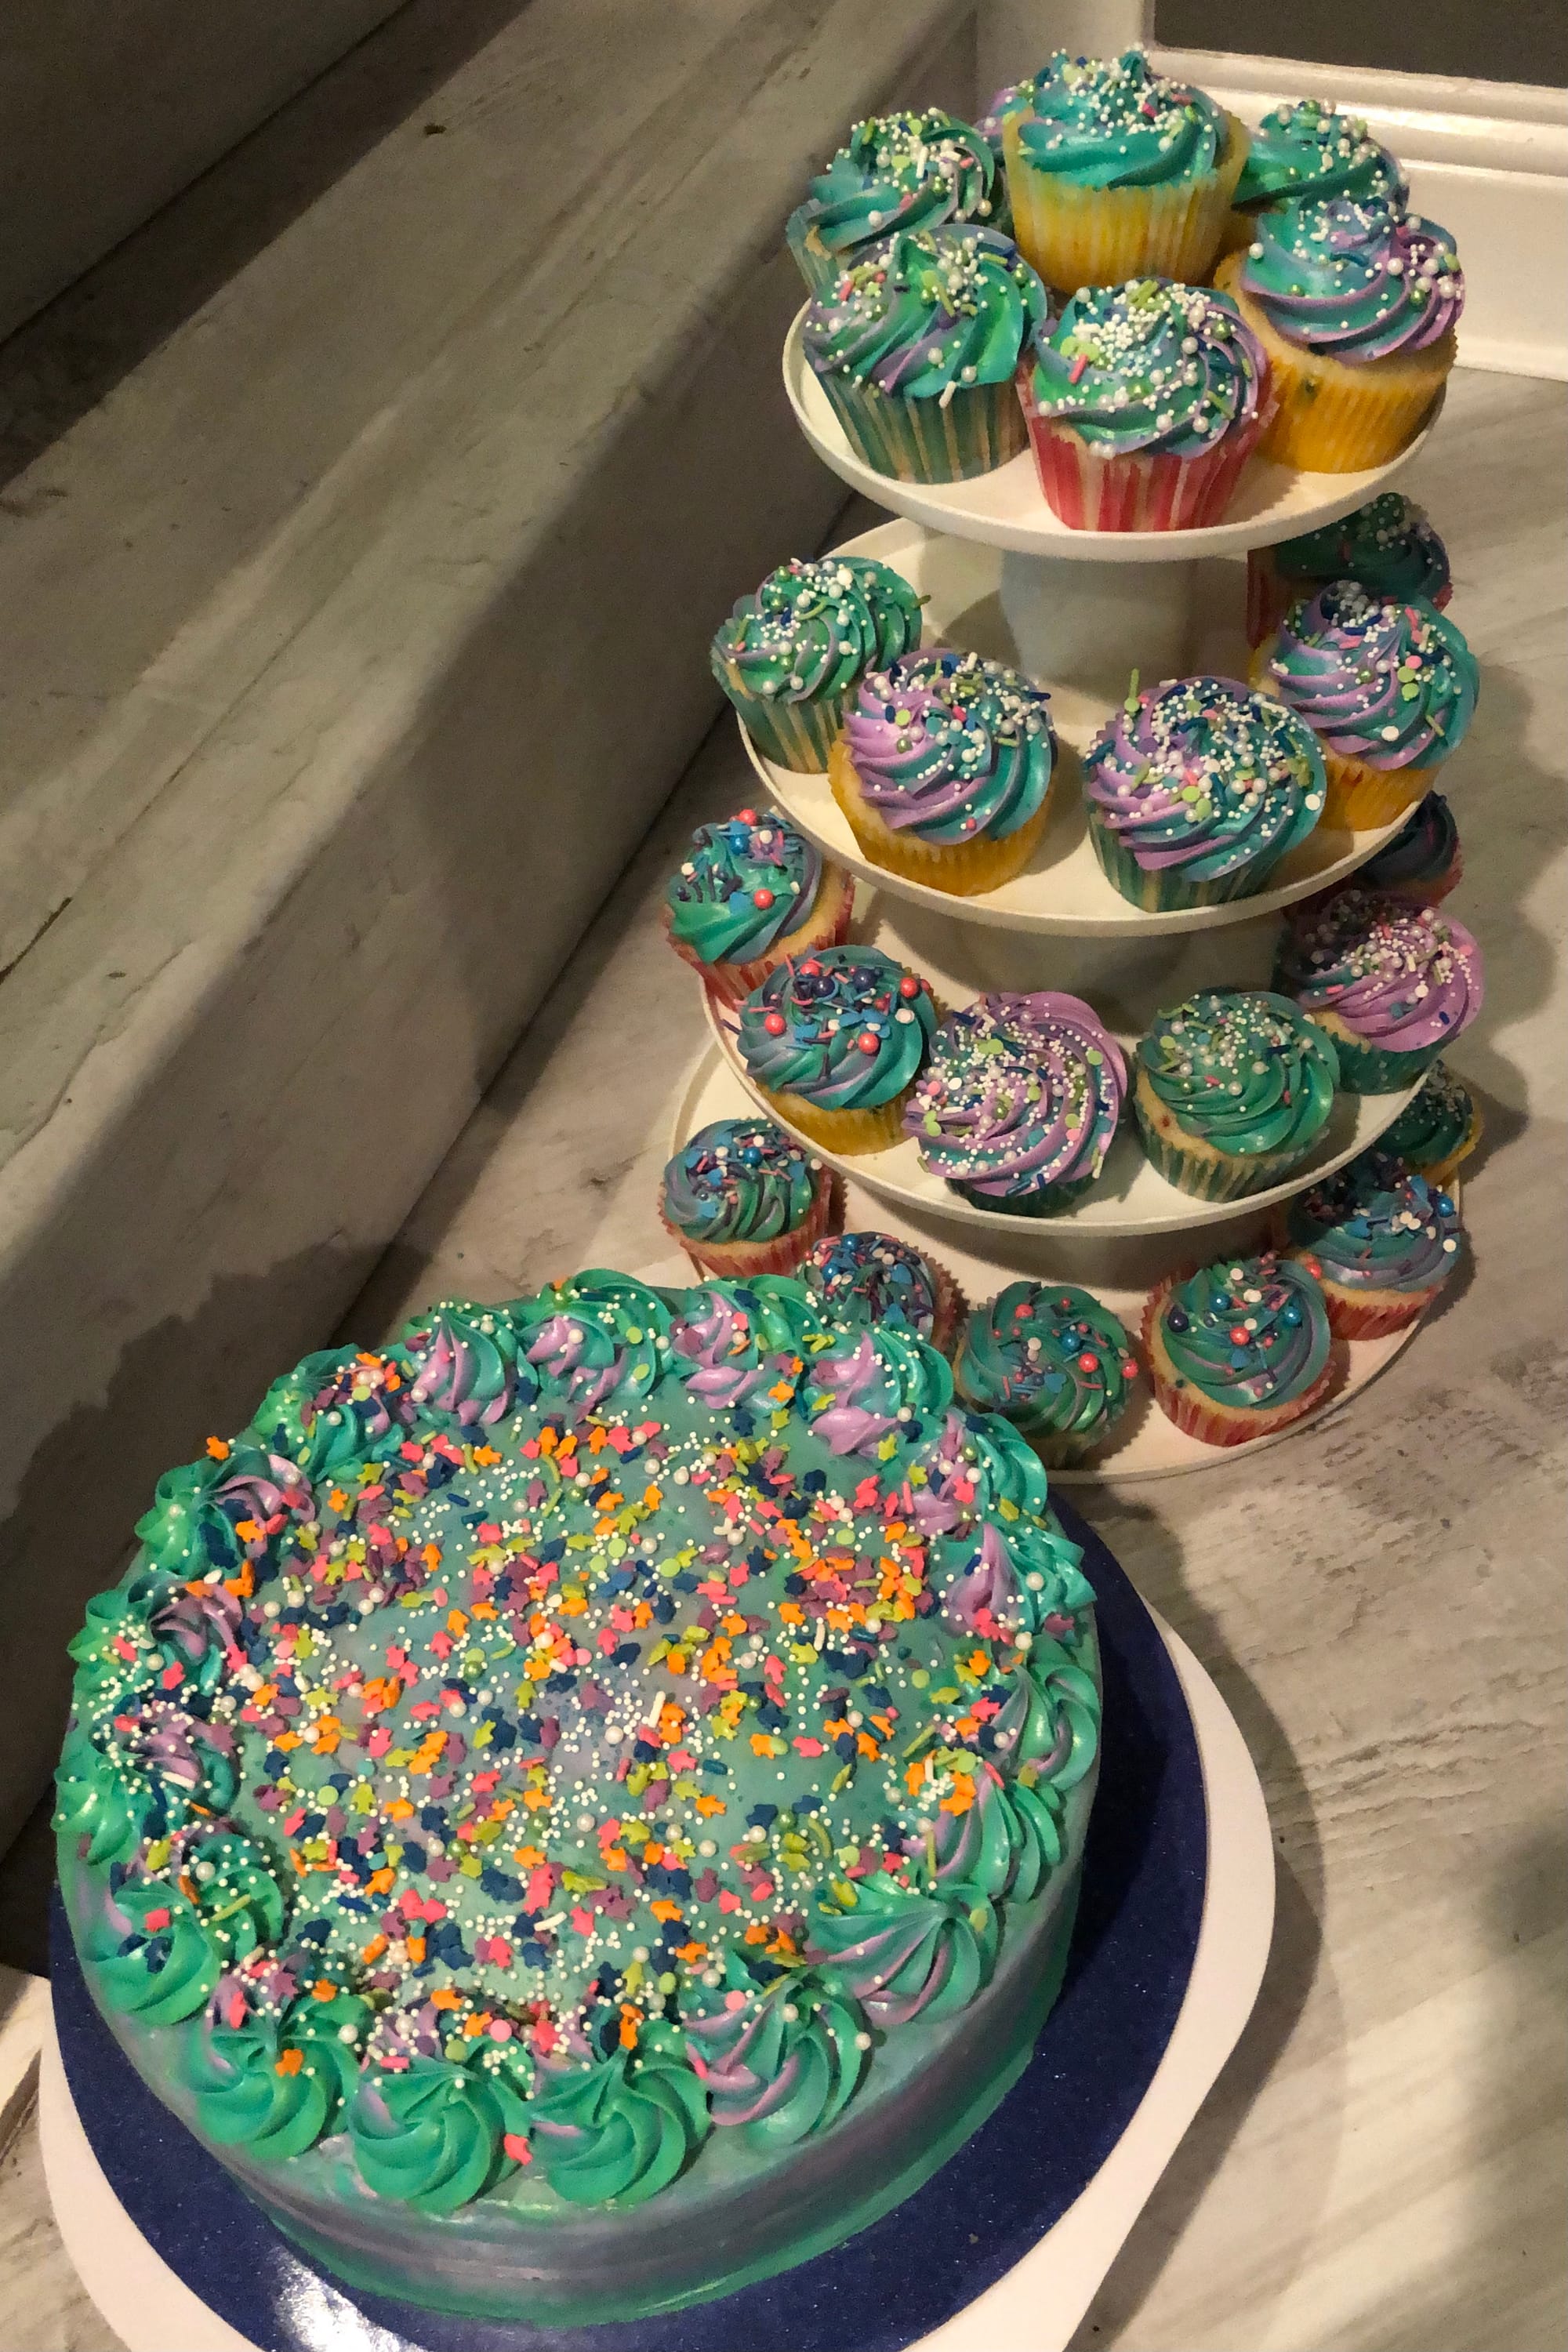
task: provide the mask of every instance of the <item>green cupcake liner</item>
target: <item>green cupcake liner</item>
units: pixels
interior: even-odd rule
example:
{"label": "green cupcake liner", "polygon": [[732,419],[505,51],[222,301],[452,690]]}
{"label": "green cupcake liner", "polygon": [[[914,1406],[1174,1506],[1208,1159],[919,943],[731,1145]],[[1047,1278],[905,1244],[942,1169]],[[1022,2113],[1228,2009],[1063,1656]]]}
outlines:
{"label": "green cupcake liner", "polygon": [[853,448],[876,472],[908,482],[938,483],[964,479],[996,469],[1026,446],[1026,429],[1012,380],[959,389],[944,407],[938,399],[905,399],[831,372],[817,377]]}
{"label": "green cupcake liner", "polygon": [[1397,1053],[1373,1047],[1351,1039],[1341,1028],[1327,1033],[1338,1055],[1341,1087],[1346,1091],[1363,1095],[1399,1092],[1417,1083],[1443,1051],[1440,1044],[1416,1052]]}
{"label": "green cupcake liner", "polygon": [[953,1183],[952,1188],[973,1205],[990,1213],[1040,1219],[1052,1217],[1068,1209],[1089,1190],[1095,1179],[1087,1177],[1043,1185],[1035,1191],[1004,1199],[985,1194],[962,1183]]}
{"label": "green cupcake liner", "polygon": [[819,772],[826,770],[830,750],[840,730],[847,691],[813,699],[754,697],[739,688],[726,671],[719,679],[760,752],[778,764],[796,772]]}
{"label": "green cupcake liner", "polygon": [[1189,1197],[1215,1201],[1236,1200],[1268,1188],[1307,1157],[1315,1137],[1290,1151],[1208,1159],[1193,1156],[1153,1130],[1134,1094],[1133,1108],[1147,1158],[1162,1176]]}
{"label": "green cupcake liner", "polygon": [[1189,879],[1178,868],[1146,870],[1111,828],[1090,808],[1088,813],[1089,833],[1101,868],[1117,891],[1131,904],[1147,912],[1228,903],[1260,891],[1279,859],[1278,854],[1248,864],[1227,875],[1210,880]]}

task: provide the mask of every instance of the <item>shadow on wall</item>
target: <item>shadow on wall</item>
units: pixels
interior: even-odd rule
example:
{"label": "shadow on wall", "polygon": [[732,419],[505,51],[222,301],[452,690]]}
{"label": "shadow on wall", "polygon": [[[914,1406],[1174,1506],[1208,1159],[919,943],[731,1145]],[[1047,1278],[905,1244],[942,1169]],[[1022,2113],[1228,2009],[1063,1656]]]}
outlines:
{"label": "shadow on wall", "polygon": [[[352,168],[528,5],[528,0],[414,0],[297,97],[0,346],[0,488],[26,468]],[[421,135],[439,137],[444,128],[437,116],[420,126]],[[171,237],[167,215],[179,207],[181,235]]]}

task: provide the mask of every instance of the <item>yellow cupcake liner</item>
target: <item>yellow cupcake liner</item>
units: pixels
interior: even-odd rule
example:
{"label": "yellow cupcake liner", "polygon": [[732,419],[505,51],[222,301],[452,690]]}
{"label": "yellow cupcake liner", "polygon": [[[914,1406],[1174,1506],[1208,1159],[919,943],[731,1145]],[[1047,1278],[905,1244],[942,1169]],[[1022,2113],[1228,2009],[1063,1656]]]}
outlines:
{"label": "yellow cupcake liner", "polygon": [[778,1114],[780,1119],[826,1150],[847,1157],[889,1150],[902,1139],[902,1115],[910,1089],[906,1087],[889,1104],[864,1108],[834,1109],[816,1104],[795,1092],[758,1088]]}
{"label": "yellow cupcake liner", "polygon": [[1104,188],[1083,185],[1031,167],[1023,150],[1018,117],[1008,117],[1004,123],[1005,162],[1017,247],[1047,285],[1065,295],[1085,286],[1114,286],[1134,277],[1159,276],[1190,283],[1204,283],[1214,262],[1249,146],[1249,134],[1237,118],[1226,113],[1226,146],[1212,172],[1191,180],[1156,187]]}
{"label": "yellow cupcake liner", "polygon": [[[1382,768],[1335,751],[1319,735],[1326,778],[1325,797],[1319,825],[1325,830],[1368,830],[1391,824],[1415,808],[1434,785],[1438,765]],[[1279,644],[1276,633],[1255,650],[1250,659],[1250,681],[1256,690],[1279,702],[1285,700],[1270,667]]]}
{"label": "yellow cupcake liner", "polygon": [[950,894],[967,897],[987,893],[1018,876],[1028,865],[1044,829],[1049,799],[1014,833],[1004,837],[979,836],[960,845],[933,845],[889,826],[864,795],[844,736],[838,737],[829,756],[828,774],[831,790],[864,855],[879,867]]}
{"label": "yellow cupcake liner", "polygon": [[1258,446],[1262,457],[1300,470],[1335,473],[1360,471],[1388,462],[1414,438],[1454,364],[1457,347],[1452,331],[1429,348],[1350,365],[1331,354],[1311,352],[1281,337],[1260,305],[1238,285],[1244,257],[1235,253],[1222,261],[1215,274],[1215,285],[1230,293],[1267,353],[1277,406]]}

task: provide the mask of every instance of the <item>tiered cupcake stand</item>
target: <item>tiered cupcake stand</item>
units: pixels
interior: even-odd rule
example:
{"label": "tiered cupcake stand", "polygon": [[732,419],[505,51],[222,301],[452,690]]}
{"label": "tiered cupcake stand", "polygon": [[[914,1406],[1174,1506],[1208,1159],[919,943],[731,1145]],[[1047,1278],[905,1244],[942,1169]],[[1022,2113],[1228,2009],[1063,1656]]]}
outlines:
{"label": "tiered cupcake stand", "polygon": [[[816,453],[845,482],[900,517],[843,544],[898,569],[925,599],[925,636],[1017,667],[1048,688],[1062,754],[1041,847],[1026,873],[986,896],[963,899],[878,868],[864,856],[823,775],[787,771],[746,742],[763,795],[858,879],[855,931],[928,978],[941,999],[955,1006],[987,990],[1058,988],[1086,997],[1130,1050],[1158,1012],[1200,986],[1267,987],[1282,908],[1349,876],[1401,828],[1315,833],[1279,866],[1268,890],[1229,905],[1149,913],[1130,905],[1101,873],[1084,824],[1078,759],[1137,670],[1144,682],[1197,672],[1245,677],[1245,555],[1346,515],[1387,486],[1424,445],[1437,415],[1394,463],[1345,476],[1303,474],[1254,458],[1226,521],[1201,530],[1107,534],[1068,530],[1046,505],[1027,451],[982,478],[953,485],[905,484],[873,471],[852,449],[804,358],[798,317],[784,345],[784,381],[797,424]],[[1410,1100],[1414,1090],[1382,1096],[1341,1095],[1317,1147],[1285,1182],[1238,1203],[1198,1201],[1170,1185],[1144,1157],[1129,1119],[1112,1148],[1100,1181],[1069,1211],[1043,1220],[974,1209],[923,1168],[912,1143],[830,1162],[845,1182],[847,1224],[883,1228],[930,1252],[977,1302],[1018,1276],[1078,1282],[1100,1295],[1135,1331],[1147,1290],[1168,1273],[1259,1245],[1279,1205],[1374,1141]],[[1168,1475],[1235,1458],[1177,1430],[1140,1385],[1139,1397],[1104,1444],[1057,1482]],[[708,1001],[714,1044],[689,1081],[675,1115],[672,1150],[700,1127],[759,1105],[734,1045],[735,1014]],[[1342,1378],[1314,1420],[1362,1389],[1412,1337],[1411,1329],[1342,1348]]]}

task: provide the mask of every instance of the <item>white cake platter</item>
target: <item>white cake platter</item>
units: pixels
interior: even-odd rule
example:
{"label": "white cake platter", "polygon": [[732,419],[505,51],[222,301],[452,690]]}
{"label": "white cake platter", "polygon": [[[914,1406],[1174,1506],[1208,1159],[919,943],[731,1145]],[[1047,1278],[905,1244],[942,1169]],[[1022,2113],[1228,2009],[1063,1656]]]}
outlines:
{"label": "white cake platter", "polygon": [[[1012,881],[980,896],[960,898],[879,868],[861,849],[822,772],[792,772],[765,757],[739,721],[745,748],[769,801],[837,863],[889,893],[965,921],[1030,933],[1089,936],[1131,943],[1165,934],[1226,927],[1284,907],[1344,878],[1397,834],[1407,820],[1352,832],[1320,827],[1274,869],[1266,890],[1224,905],[1147,912],[1129,903],[1104,876],[1089,839],[1082,799],[1079,757],[1110,714],[1112,699],[1047,679],[1060,750],[1043,835],[1028,868]],[[1020,653],[1001,601],[1003,561],[994,549],[933,534],[901,519],[846,540],[837,551],[879,560],[902,574],[924,599],[924,639],[1020,667]],[[1195,605],[1190,659],[1194,671],[1246,677],[1240,568],[1223,562],[1205,567],[1212,592]]]}
{"label": "white cake platter", "polygon": [[[1078,2200],[1017,2264],[964,2310],[910,2348],[919,2352],[1062,2352],[1235,2044],[1257,2000],[1272,1935],[1275,1880],[1271,1836],[1263,1794],[1240,1732],[1215,1685],[1179,1637],[1152,1611],[1192,1717],[1204,1782],[1208,1834],[1206,1890],[1192,1972],[1171,2040],[1127,2130]],[[61,2237],[89,2298],[131,2352],[263,2352],[201,2302],[141,2234],[109,2184],[76,2112],[51,2027],[42,2054],[38,2110],[46,2179]],[[291,2312],[297,2333],[326,2352],[374,2352],[386,2338],[346,2296],[321,2279],[310,2289],[310,2306]]]}
{"label": "white cake platter", "polygon": [[[1148,1293],[1164,1276],[1231,1254],[1249,1255],[1267,1242],[1272,1219],[1253,1202],[1227,1204],[1224,1216],[1196,1234],[1173,1233],[1136,1238],[1089,1234],[1057,1248],[1056,1221],[1004,1221],[985,1215],[983,1232],[942,1213],[920,1213],[862,1183],[853,1160],[840,1163],[844,1229],[883,1231],[930,1255],[952,1276],[970,1306],[981,1305],[1014,1279],[1059,1279],[1089,1289],[1137,1338]],[[1155,1404],[1147,1380],[1140,1380],[1130,1404],[1108,1439],[1069,1467],[1050,1469],[1050,1483],[1070,1486],[1162,1478],[1246,1459],[1325,1419],[1359,1394],[1415,1337],[1419,1323],[1387,1337],[1334,1344],[1338,1378],[1324,1403],[1287,1428],[1237,1448],[1215,1447],[1179,1429]],[[747,1114],[754,1101],[724,1057],[710,1047],[675,1096],[668,1143],[671,1156],[706,1124]],[[701,1278],[689,1259],[678,1251],[637,1270],[649,1282],[681,1286]],[[1447,1187],[1458,1203],[1458,1181]]]}
{"label": "white cake platter", "polygon": [[[971,928],[950,913],[936,914],[858,891],[854,933],[928,980],[943,1004],[957,1009],[986,991],[1053,988],[1086,996],[1130,1055],[1158,1013],[1200,987],[1267,987],[1277,926],[1270,920],[1176,938],[1155,971],[1121,970],[1115,978],[1089,967],[1077,950],[996,930]],[[913,1140],[903,1137],[889,1150],[856,1155],[836,1155],[800,1132],[752,1086],[736,1045],[737,1012],[704,994],[705,1013],[715,1042],[752,1104],[805,1141],[831,1167],[918,1215],[937,1216],[981,1232],[1034,1237],[1042,1255],[1075,1239],[1186,1234],[1235,1220],[1238,1203],[1201,1200],[1176,1189],[1147,1160],[1130,1112],[1125,1117],[1099,1180],[1071,1207],[1049,1218],[1031,1218],[975,1207],[924,1166]],[[1419,1090],[1414,1085],[1396,1093],[1358,1096],[1342,1091],[1310,1154],[1278,1184],[1249,1196],[1242,1206],[1255,1212],[1289,1199],[1370,1146]]]}

